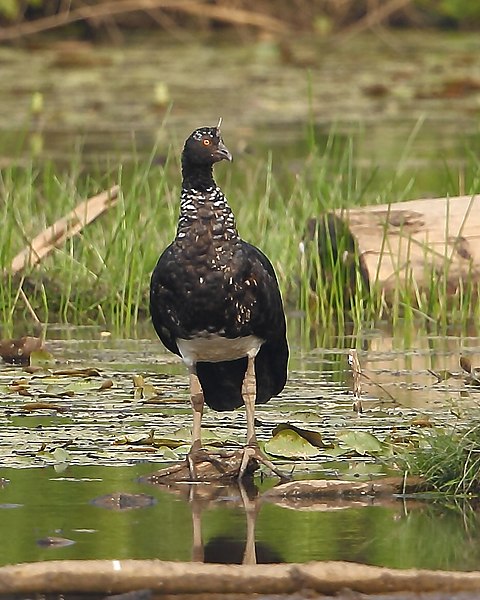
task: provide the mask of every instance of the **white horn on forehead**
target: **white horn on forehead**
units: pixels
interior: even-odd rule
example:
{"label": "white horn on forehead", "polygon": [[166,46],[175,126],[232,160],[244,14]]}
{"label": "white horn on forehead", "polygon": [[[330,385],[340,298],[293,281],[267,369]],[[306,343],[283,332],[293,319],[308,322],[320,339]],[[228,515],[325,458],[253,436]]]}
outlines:
{"label": "white horn on forehead", "polygon": [[223,118],[222,120],[222,117],[219,117],[218,123],[216,127],[217,130],[219,130],[221,126]]}

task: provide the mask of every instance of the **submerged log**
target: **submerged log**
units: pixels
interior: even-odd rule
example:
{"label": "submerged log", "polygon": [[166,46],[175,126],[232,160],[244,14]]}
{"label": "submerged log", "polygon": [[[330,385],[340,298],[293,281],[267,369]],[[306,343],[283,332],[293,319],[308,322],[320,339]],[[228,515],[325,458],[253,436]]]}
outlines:
{"label": "submerged log", "polygon": [[307,239],[317,241],[322,277],[327,280],[332,277],[332,271],[340,265],[346,285],[345,295],[349,297],[359,283],[363,284],[365,289],[380,289],[387,300],[393,300],[398,290],[406,290],[414,294],[441,289],[451,295],[471,284],[477,292],[480,276],[480,195],[444,198],[426,199],[357,208],[336,210],[319,219],[311,219],[308,225]]}
{"label": "submerged log", "polygon": [[[241,450],[230,452],[226,452],[219,450],[215,450],[215,452],[207,452],[199,453],[198,457],[195,461],[196,476],[195,482],[206,482],[221,481],[225,482],[236,480],[239,474],[244,452]],[[189,466],[186,460],[182,462],[162,469],[152,474],[140,478],[140,481],[160,485],[178,482],[192,482]],[[249,476],[260,467],[255,459],[250,458],[244,475]]]}

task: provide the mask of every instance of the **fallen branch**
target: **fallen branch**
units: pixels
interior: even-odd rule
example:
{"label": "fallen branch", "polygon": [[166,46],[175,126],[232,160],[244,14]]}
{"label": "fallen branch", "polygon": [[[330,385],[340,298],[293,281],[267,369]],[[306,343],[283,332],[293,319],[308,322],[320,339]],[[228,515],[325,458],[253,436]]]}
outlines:
{"label": "fallen branch", "polygon": [[115,186],[81,203],[71,212],[57,221],[33,239],[27,247],[14,257],[10,267],[10,273],[15,274],[28,267],[32,267],[37,264],[46,256],[69,238],[77,234],[88,224],[94,220],[106,210],[115,204],[120,190],[119,185]]}
{"label": "fallen branch", "polygon": [[278,19],[257,13],[240,9],[215,6],[207,2],[198,1],[194,2],[190,0],[183,2],[179,0],[114,0],[94,6],[85,5],[75,9],[63,11],[57,14],[5,28],[0,31],[0,41],[6,41],[58,28],[79,21],[98,19],[140,11],[150,11],[154,9],[162,9],[191,14],[239,25],[247,25],[274,32],[281,33],[287,30],[286,24]]}
{"label": "fallen branch", "polygon": [[306,564],[236,565],[170,562],[158,560],[64,560],[0,567],[0,595],[42,593],[88,593],[115,594],[136,590],[155,590],[163,597],[168,594],[191,594],[190,599],[202,594],[246,594],[250,599],[254,594],[292,594],[306,589],[325,594],[335,594],[345,589],[366,594],[402,592],[436,592],[478,591],[480,587],[480,572],[456,572],[425,570],[400,570],[343,562],[314,562]]}
{"label": "fallen branch", "polygon": [[[366,290],[379,289],[387,303],[397,302],[399,289],[402,294],[410,293],[413,301],[421,294],[444,293],[452,296],[468,288],[476,295],[480,286],[480,194],[464,196],[415,200],[354,208],[340,209],[309,222],[307,239],[318,240],[318,252],[320,257],[329,256],[330,248],[346,250],[335,259],[344,271],[350,295],[354,295],[359,275]],[[328,260],[323,260],[321,269],[316,275],[330,282],[332,275]]]}
{"label": "fallen branch", "polygon": [[393,14],[410,4],[412,0],[389,0],[391,1],[381,5],[369,12],[367,14],[352,25],[342,30],[336,37],[337,39],[346,40],[368,29],[380,24]]}

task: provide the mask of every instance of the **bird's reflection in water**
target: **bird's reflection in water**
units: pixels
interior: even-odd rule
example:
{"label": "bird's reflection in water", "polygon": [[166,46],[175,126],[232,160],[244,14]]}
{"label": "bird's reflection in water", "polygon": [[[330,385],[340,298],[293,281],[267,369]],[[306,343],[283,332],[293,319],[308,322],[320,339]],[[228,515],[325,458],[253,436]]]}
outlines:
{"label": "bird's reflection in water", "polygon": [[250,564],[257,564],[276,563],[283,562],[281,556],[266,544],[261,542],[250,544],[248,538],[245,543],[236,539],[227,537],[219,536],[208,541],[204,548],[204,562],[209,563]]}
{"label": "bird's reflection in water", "polygon": [[[193,533],[191,561],[211,563],[244,564],[277,563],[284,561],[279,553],[272,549],[266,543],[255,541],[255,531],[256,521],[260,508],[260,498],[256,486],[250,481],[230,483],[228,485],[209,483],[176,483],[161,487],[188,502],[191,508]],[[246,523],[246,535],[243,541],[226,533],[212,538],[204,545],[202,531],[202,514],[204,510],[218,507],[219,503],[233,509],[244,508]]]}

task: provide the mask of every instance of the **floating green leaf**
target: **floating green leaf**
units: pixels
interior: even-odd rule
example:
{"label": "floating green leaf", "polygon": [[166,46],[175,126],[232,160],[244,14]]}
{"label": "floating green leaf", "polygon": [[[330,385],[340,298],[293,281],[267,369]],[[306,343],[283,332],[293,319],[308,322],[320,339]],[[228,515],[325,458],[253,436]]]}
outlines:
{"label": "floating green leaf", "polygon": [[287,424],[280,424],[275,427],[272,433],[275,435],[280,432],[284,430],[292,430],[307,441],[314,446],[322,448],[325,447],[321,434],[318,432],[297,427],[296,425],[285,423]]}
{"label": "floating green leaf", "polygon": [[163,459],[170,460],[178,460],[179,458],[179,454],[172,449],[167,446],[160,446],[158,449],[158,453]]}
{"label": "floating green leaf", "polygon": [[70,460],[70,455],[64,448],[58,447],[52,452],[52,454],[53,458],[58,462],[66,462]]}
{"label": "floating green leaf", "polygon": [[77,379],[72,381],[65,386],[65,392],[72,392],[77,393],[88,392],[94,390],[98,391],[98,381],[93,381],[88,379],[82,380],[84,379]]}
{"label": "floating green leaf", "polygon": [[30,357],[30,365],[34,367],[39,366],[50,366],[54,364],[54,358],[51,353],[44,349],[40,349],[31,352]]}
{"label": "floating green leaf", "polygon": [[343,447],[347,446],[347,449],[361,455],[372,454],[383,454],[385,451],[385,445],[373,435],[366,431],[345,430],[341,432],[337,433],[337,438]]}
{"label": "floating green leaf", "polygon": [[308,410],[300,410],[291,413],[290,416],[293,420],[301,421],[307,423],[320,423],[324,418],[319,412]]}
{"label": "floating green leaf", "polygon": [[133,383],[134,387],[134,399],[150,399],[158,397],[159,391],[151,384],[145,382],[143,375],[135,374],[132,378]]}
{"label": "floating green leaf", "polygon": [[264,450],[268,453],[274,456],[303,459],[315,456],[319,454],[319,449],[308,441],[301,435],[291,428],[284,428],[279,431],[269,440],[264,444]]}

